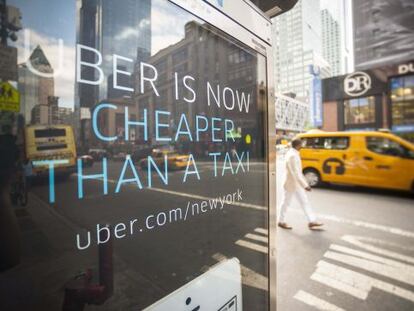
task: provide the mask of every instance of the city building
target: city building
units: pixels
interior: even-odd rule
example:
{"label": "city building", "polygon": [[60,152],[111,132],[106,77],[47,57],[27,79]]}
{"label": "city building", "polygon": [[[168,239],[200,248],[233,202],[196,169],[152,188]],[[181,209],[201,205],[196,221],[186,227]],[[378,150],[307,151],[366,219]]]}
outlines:
{"label": "city building", "polygon": [[58,107],[58,117],[54,124],[57,124],[70,125],[74,126],[75,122],[76,124],[74,117],[74,113],[73,109],[65,107]]}
{"label": "city building", "polygon": [[[40,76],[32,72],[26,63],[30,62],[35,69],[43,73],[53,73],[53,69],[44,52],[38,44],[26,62],[18,65],[18,89],[19,89],[21,104],[20,112],[23,116],[26,124],[35,123],[32,119],[32,109],[36,106],[48,107],[48,96],[54,96],[54,79],[48,77]],[[39,111],[34,115],[39,116],[42,109],[37,108],[36,111]]]}
{"label": "city building", "polygon": [[276,94],[275,108],[276,112],[275,117],[275,123],[276,133],[280,136],[286,135],[291,133],[294,134],[301,132],[303,132],[308,124],[309,116],[309,105],[305,103],[284,95]]}
{"label": "city building", "polygon": [[352,35],[351,10],[351,0],[321,0],[321,13],[322,45],[323,57],[329,64],[331,68],[331,76],[336,76],[353,71],[353,58]]}
{"label": "city building", "polygon": [[[77,34],[79,43],[98,50],[102,55],[104,60],[102,66],[103,73],[107,78],[99,86],[82,83],[78,84],[78,102],[75,108],[79,116],[81,108],[92,109],[103,100],[111,101],[113,99],[119,102],[124,99],[127,103],[133,96],[132,92],[113,88],[113,58],[114,53],[133,60],[133,62],[123,61],[121,66],[119,65],[117,69],[133,73],[137,64],[148,59],[151,52],[151,0],[109,0],[105,1],[93,0],[82,0],[79,11],[79,30]],[[90,128],[90,119],[83,119],[81,125],[81,144],[86,145],[94,141],[93,135],[86,129]],[[82,78],[88,80],[96,80],[94,67],[83,66],[81,73]],[[123,75],[120,82],[125,86],[133,86],[135,77]],[[91,53],[83,53],[82,60],[91,63],[95,63],[95,55]]]}
{"label": "city building", "polygon": [[322,34],[322,39],[323,55],[324,59],[328,62],[331,68],[331,75],[335,76],[343,74],[342,65],[343,59],[341,56],[341,35],[339,22],[333,18],[332,14],[326,9],[321,10]]}
{"label": "city building", "polygon": [[49,110],[47,105],[42,104],[38,104],[34,106],[31,111],[31,120],[32,124],[44,124],[42,125],[48,124],[49,120]]}
{"label": "city building", "polygon": [[[159,51],[148,59],[148,63],[154,66],[158,73],[158,78],[154,84],[160,96],[156,95],[149,84],[143,94],[137,91],[132,99],[128,98],[108,98],[103,101],[117,104],[117,109],[112,109],[101,113],[98,121],[103,134],[110,136],[123,136],[122,130],[124,126],[124,108],[128,106],[128,120],[143,120],[146,111],[148,119],[148,124],[156,124],[154,119],[156,110],[166,111],[170,113],[168,128],[160,129],[160,136],[174,137],[182,115],[186,116],[189,128],[195,128],[195,116],[212,117],[220,114],[225,118],[233,120],[236,127],[233,134],[237,137],[244,137],[248,135],[254,137],[259,129],[254,125],[256,121],[256,103],[264,93],[260,90],[266,86],[258,84],[257,64],[258,60],[249,50],[241,49],[235,42],[221,34],[222,38],[214,36],[209,25],[193,21],[185,24],[184,38]],[[249,115],[241,114],[237,109],[224,111],[214,104],[207,106],[207,81],[211,84],[213,90],[226,87],[251,95]],[[210,142],[207,136],[202,133],[200,139],[200,143],[197,150],[190,150],[194,147],[186,137],[181,137],[177,145],[183,151],[203,154],[199,146],[204,143],[207,149]],[[198,96],[197,100],[205,104],[196,105],[183,99],[191,100],[193,94],[181,81],[177,87],[178,100],[176,96],[176,87],[174,81],[175,73],[180,81],[184,76],[198,77],[198,79],[187,82]],[[145,146],[143,127],[136,127],[130,134],[129,139]],[[149,140],[147,144],[153,145],[152,138],[156,136],[155,129],[152,125],[148,130]],[[255,141],[249,146],[253,156],[260,147],[259,143]],[[139,63],[134,71],[139,77]],[[134,89],[139,90],[139,83],[137,79]],[[238,140],[237,144],[243,144],[243,140]],[[221,131],[218,135],[222,137],[225,134]],[[220,93],[221,101],[225,98]],[[227,101],[232,98],[228,94]]]}
{"label": "city building", "polygon": [[314,66],[319,67],[321,77],[327,77],[331,75],[331,69],[329,63],[323,58],[322,45],[322,36],[320,6],[320,0],[309,0],[305,1],[299,0],[293,9],[284,14],[273,19],[274,59],[275,86],[276,92],[280,94],[293,93],[300,100],[308,102],[309,96],[309,90],[312,80],[312,76],[309,70],[309,66]]}
{"label": "city building", "polygon": [[396,64],[392,64],[339,76],[322,80],[323,98],[323,129],[328,131],[357,130],[368,130],[387,129],[412,141],[414,140],[414,60]]}
{"label": "city building", "polygon": [[353,6],[354,38],[355,68],[363,70],[390,64],[390,63],[399,64],[414,58],[414,52],[413,48],[414,44],[414,2],[410,0],[386,1],[388,0],[353,0]]}
{"label": "city building", "polygon": [[[89,47],[97,49],[103,56],[104,60],[101,67],[104,75],[109,78],[102,81],[99,86],[84,84],[79,84],[79,99],[81,107],[93,108],[101,100],[110,98],[131,97],[132,93],[128,91],[114,90],[113,85],[113,60],[112,58],[114,54],[120,55],[125,58],[132,59],[134,62],[124,61],[118,69],[130,72],[134,71],[135,64],[145,60],[149,57],[151,50],[151,29],[150,25],[151,5],[151,0],[110,0],[106,1],[90,0],[81,2],[78,37],[79,43]],[[96,73],[94,69],[83,65],[82,70],[81,77],[88,80],[96,80]],[[93,63],[95,59],[94,53],[82,53],[82,60]],[[127,81],[122,81],[123,85],[133,85],[132,77]],[[123,75],[122,79],[128,79],[127,75]]]}

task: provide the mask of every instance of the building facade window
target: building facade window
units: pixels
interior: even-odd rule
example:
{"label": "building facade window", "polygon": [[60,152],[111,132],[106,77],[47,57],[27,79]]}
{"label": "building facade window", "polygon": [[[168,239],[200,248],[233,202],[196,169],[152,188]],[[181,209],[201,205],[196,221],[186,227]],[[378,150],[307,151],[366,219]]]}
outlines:
{"label": "building facade window", "polygon": [[311,137],[303,138],[303,148],[312,149],[317,149],[338,150],[343,150],[348,148],[349,146],[349,137],[347,136],[336,136],[332,137]]}
{"label": "building facade window", "polygon": [[414,126],[414,75],[392,78],[390,82],[391,94],[391,104],[392,124],[395,128],[395,126]]}
{"label": "building facade window", "polygon": [[344,100],[344,125],[348,127],[352,127],[354,125],[361,125],[366,124],[366,125],[370,124],[375,123],[375,96],[370,96],[368,97],[354,99]]}

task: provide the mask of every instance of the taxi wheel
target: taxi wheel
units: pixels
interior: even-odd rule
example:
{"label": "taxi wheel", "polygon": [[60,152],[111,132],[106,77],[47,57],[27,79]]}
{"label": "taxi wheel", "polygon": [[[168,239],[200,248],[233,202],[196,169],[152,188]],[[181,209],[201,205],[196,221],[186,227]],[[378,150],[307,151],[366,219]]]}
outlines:
{"label": "taxi wheel", "polygon": [[309,168],[304,170],[304,175],[308,183],[311,187],[317,187],[321,185],[322,183],[321,177],[319,172],[315,169]]}

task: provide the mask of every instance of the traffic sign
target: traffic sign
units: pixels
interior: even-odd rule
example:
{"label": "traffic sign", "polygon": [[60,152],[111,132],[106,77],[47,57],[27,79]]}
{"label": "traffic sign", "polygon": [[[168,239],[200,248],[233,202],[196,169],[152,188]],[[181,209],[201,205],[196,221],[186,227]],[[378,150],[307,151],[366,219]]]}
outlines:
{"label": "traffic sign", "polygon": [[20,95],[17,89],[12,86],[9,82],[0,82],[0,111],[6,111],[19,112],[20,110]]}

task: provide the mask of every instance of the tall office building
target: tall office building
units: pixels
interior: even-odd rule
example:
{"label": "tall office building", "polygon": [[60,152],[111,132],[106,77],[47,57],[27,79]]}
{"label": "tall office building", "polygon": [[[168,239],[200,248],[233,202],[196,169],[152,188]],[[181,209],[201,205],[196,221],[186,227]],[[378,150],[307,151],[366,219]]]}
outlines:
{"label": "tall office building", "polygon": [[[151,29],[150,25],[151,5],[151,0],[83,0],[80,9],[80,22],[78,36],[78,41],[82,44],[96,49],[100,51],[103,58],[102,69],[105,76],[110,77],[113,72],[113,55],[116,54],[129,59],[134,60],[132,62],[119,60],[122,64],[118,65],[118,69],[130,72],[134,72],[135,64],[145,60],[149,57],[151,49]],[[83,107],[92,107],[101,100],[113,95],[119,96],[120,92],[132,97],[132,92],[114,91],[112,85],[109,85],[108,80],[113,81],[113,77],[110,79],[106,79],[97,87],[90,85],[79,85],[79,91],[80,105]],[[85,66],[82,69],[82,78],[90,80],[96,80],[96,71]],[[82,60],[89,62],[95,62],[95,55],[92,53],[83,53]],[[134,81],[124,81],[123,85],[131,86]]]}
{"label": "tall office building", "polygon": [[330,65],[331,71],[332,76],[343,74],[343,59],[341,56],[341,35],[339,22],[335,19],[334,19],[332,15],[326,8],[321,11],[322,33],[322,38],[323,56]]}
{"label": "tall office building", "polygon": [[275,87],[277,93],[294,93],[297,98],[307,101],[309,97],[310,86],[312,78],[309,69],[311,65],[320,69],[322,78],[330,76],[331,72],[329,64],[322,56],[322,45],[320,7],[320,0],[299,0],[293,9],[282,15],[274,18],[273,25],[275,72]]}
{"label": "tall office building", "polygon": [[[36,121],[32,119],[32,109],[36,106],[44,106],[43,110],[48,110],[48,96],[54,96],[54,78],[44,77],[37,75],[30,70],[27,64],[28,61],[37,70],[41,72],[51,74],[53,73],[53,69],[42,48],[38,45],[31,54],[27,62],[23,63],[18,66],[19,82],[18,86],[21,97],[21,107],[20,112],[23,116],[26,124],[34,123]],[[43,123],[47,123],[47,118],[45,118]]]}
{"label": "tall office building", "polygon": [[331,68],[331,76],[337,76],[353,71],[353,61],[352,32],[351,13],[350,9],[351,5],[351,0],[321,0],[321,12],[322,34],[322,44],[323,56],[329,64]]}
{"label": "tall office building", "polygon": [[[76,108],[76,112],[82,120],[81,125],[81,141],[84,146],[94,142],[94,136],[90,130],[89,118],[82,119],[82,111],[92,110],[101,101],[116,101],[122,104],[129,104],[135,93],[113,88],[113,55],[116,54],[129,60],[120,59],[117,70],[130,72],[131,76],[119,74],[119,83],[126,87],[132,87],[134,83],[133,79],[136,72],[137,64],[148,59],[151,52],[151,0],[82,0],[79,9],[79,29],[77,35],[79,43],[98,50],[102,55],[103,60],[101,67],[105,78],[100,85],[93,85],[82,83],[78,84],[78,102]],[[82,79],[97,81],[97,72],[91,67],[83,66],[81,73]],[[85,52],[81,56],[83,61],[92,63],[96,62],[94,53]]]}
{"label": "tall office building", "polygon": [[360,70],[382,66],[382,65],[400,63],[414,58],[414,52],[413,48],[414,44],[414,2],[411,0],[396,0],[392,1],[382,0],[353,0],[353,7],[354,32],[355,58],[355,67]]}

